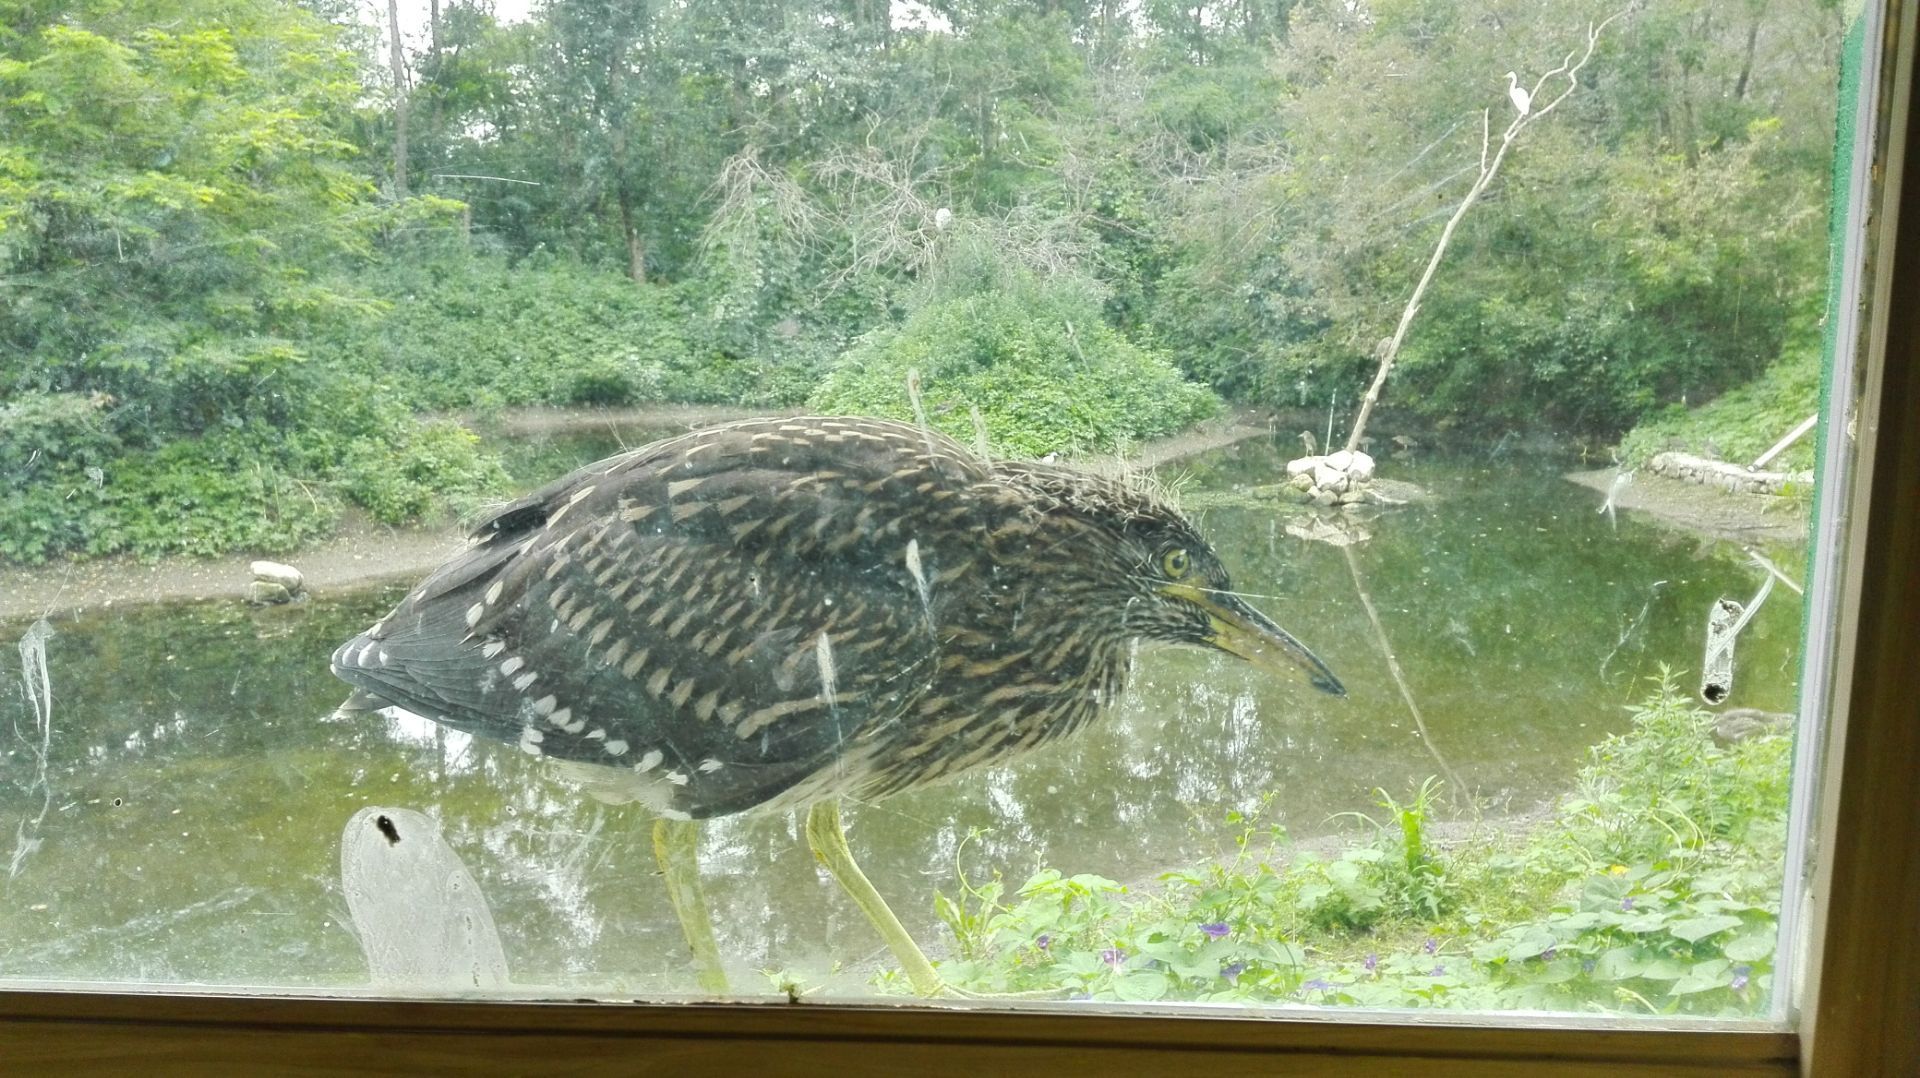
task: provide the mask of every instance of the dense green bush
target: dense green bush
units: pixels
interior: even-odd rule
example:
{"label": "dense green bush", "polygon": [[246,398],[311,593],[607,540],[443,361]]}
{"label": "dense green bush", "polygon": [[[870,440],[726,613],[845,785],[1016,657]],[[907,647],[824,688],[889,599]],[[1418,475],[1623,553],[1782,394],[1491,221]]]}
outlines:
{"label": "dense green bush", "polygon": [[[1753,460],[1818,410],[1822,367],[1817,347],[1805,346],[1794,349],[1759,378],[1692,410],[1676,405],[1633,428],[1621,442],[1621,456],[1627,465],[1637,466],[1663,450],[1673,449],[1695,454],[1717,455],[1740,463]],[[1770,469],[1793,470],[1812,468],[1815,440],[1810,433],[1775,459]]]}
{"label": "dense green bush", "polygon": [[1230,813],[1239,851],[1232,857],[1164,873],[1154,886],[1137,889],[1101,877],[1044,870],[1011,893],[997,877],[940,897],[937,908],[955,935],[955,957],[939,964],[942,977],[972,991],[1081,994],[1095,999],[1339,1003],[1373,1006],[1624,1011],[1725,1016],[1754,1014],[1770,990],[1785,838],[1791,743],[1780,735],[1757,737],[1722,749],[1710,737],[1715,717],[1692,706],[1668,682],[1634,713],[1632,728],[1597,745],[1557,820],[1528,833],[1487,836],[1443,850],[1428,839],[1433,782],[1403,804],[1384,794],[1372,837],[1329,857],[1285,855],[1285,834]]}
{"label": "dense green bush", "polygon": [[117,452],[119,443],[104,412],[112,405],[112,397],[74,393],[45,393],[29,392],[0,406],[0,476],[23,476],[38,463],[59,463],[80,471],[90,466],[98,466]]}
{"label": "dense green bush", "polygon": [[[293,424],[243,422],[155,447],[94,454],[79,440],[30,442],[46,451],[8,472],[13,489],[0,503],[0,560],[37,563],[59,555],[211,555],[233,550],[285,552],[331,533],[346,506],[358,506],[379,521],[396,524],[414,521],[443,509],[459,510],[506,488],[506,478],[495,459],[481,452],[472,434],[449,422],[420,424],[392,399],[367,399],[338,386],[295,411]],[[23,455],[9,427],[0,430],[11,457]]]}
{"label": "dense green bush", "polygon": [[341,322],[316,343],[343,365],[397,391],[410,406],[426,410],[448,410],[490,405],[565,404],[621,404],[659,398],[666,365],[690,350],[681,332],[686,315],[669,291],[637,287],[616,275],[558,262],[514,269],[498,258],[447,252],[403,251],[356,275],[363,287],[383,301],[378,316]]}
{"label": "dense green bush", "polygon": [[788,386],[788,400],[796,399],[791,377],[776,377],[775,362],[746,359],[734,353],[700,307],[702,281],[683,285],[638,285],[622,276],[562,259],[540,259],[510,265],[505,259],[455,248],[402,250],[355,275],[356,286],[383,299],[377,315],[339,321],[313,346],[331,362],[392,388],[417,410],[445,410],[527,405],[621,405],[654,402],[736,402],[757,397],[766,383]]}
{"label": "dense green bush", "polygon": [[1218,403],[1209,391],[1184,379],[1161,354],[1132,343],[1103,320],[1096,291],[1072,282],[1016,278],[1012,286],[936,299],[912,313],[900,326],[873,331],[846,353],[808,403],[819,410],[913,419],[907,384],[909,372],[918,371],[921,396],[929,423],[970,444],[975,437],[971,409],[979,409],[992,449],[1013,455],[1038,456],[1053,452],[1103,452],[1178,430],[1213,412]]}

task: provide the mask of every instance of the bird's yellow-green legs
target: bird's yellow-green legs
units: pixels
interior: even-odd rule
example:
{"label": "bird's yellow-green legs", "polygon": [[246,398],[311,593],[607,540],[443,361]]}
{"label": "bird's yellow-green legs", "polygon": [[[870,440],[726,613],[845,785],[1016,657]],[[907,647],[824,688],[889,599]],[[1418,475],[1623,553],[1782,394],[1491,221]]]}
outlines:
{"label": "bird's yellow-green legs", "polygon": [[945,987],[929,962],[854,860],[846,841],[837,801],[825,801],[814,804],[809,811],[806,826],[807,841],[815,856],[874,925],[906,974],[916,994],[929,997],[941,993]]}
{"label": "bird's yellow-green legs", "polygon": [[653,836],[654,852],[664,877],[669,897],[695,961],[698,980],[702,989],[716,995],[728,994],[729,986],[720,962],[711,922],[700,883],[697,860],[699,825],[694,821],[656,820]]}

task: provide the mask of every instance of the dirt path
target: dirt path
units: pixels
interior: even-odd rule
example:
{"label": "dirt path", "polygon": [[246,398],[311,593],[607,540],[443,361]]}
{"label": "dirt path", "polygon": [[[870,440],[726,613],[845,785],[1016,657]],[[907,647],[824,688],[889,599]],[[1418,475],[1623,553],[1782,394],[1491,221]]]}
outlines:
{"label": "dirt path", "polygon": [[[33,568],[0,568],[0,621],[24,620],[43,615],[78,612],[92,608],[188,599],[242,597],[252,577],[248,564],[261,555],[238,554],[211,558],[166,557],[150,563],[117,557]],[[419,577],[460,547],[464,532],[453,526],[434,529],[397,529],[362,524],[345,526],[336,536],[290,555],[265,556],[299,567],[313,593],[323,594],[336,589],[369,586],[386,580]]]}
{"label": "dirt path", "polygon": [[[212,558],[165,557],[149,563],[122,556],[31,568],[0,568],[0,622],[119,605],[206,598],[240,598],[252,579],[248,563],[263,555],[235,554]],[[315,595],[420,577],[460,547],[465,532],[457,526],[399,529],[362,522],[348,522],[336,536],[291,554],[266,556],[298,567]],[[604,428],[696,426],[767,412],[695,406],[619,410],[537,409],[513,411],[479,425],[509,436]],[[1192,430],[1144,446],[1131,463],[1145,468],[1268,433],[1270,427],[1251,413],[1236,413],[1213,419]]]}

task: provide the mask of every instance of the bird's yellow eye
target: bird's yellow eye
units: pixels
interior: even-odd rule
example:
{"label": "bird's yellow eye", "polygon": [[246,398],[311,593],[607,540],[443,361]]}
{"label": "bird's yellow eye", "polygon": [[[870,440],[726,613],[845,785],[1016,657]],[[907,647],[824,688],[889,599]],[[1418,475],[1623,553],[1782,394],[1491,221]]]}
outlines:
{"label": "bird's yellow eye", "polygon": [[1169,549],[1163,556],[1162,563],[1164,574],[1170,579],[1177,580],[1185,576],[1191,568],[1191,558],[1189,552],[1183,548]]}

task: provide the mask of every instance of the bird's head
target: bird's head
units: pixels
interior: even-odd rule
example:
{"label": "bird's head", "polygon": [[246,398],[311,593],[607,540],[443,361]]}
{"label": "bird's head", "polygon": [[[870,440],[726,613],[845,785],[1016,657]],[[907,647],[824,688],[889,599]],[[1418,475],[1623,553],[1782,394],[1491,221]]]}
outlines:
{"label": "bird's head", "polygon": [[[1265,670],[1285,674],[1303,674],[1316,689],[1344,697],[1345,689],[1326,664],[1300,641],[1238,596],[1216,552],[1183,516],[1152,491],[1130,482],[1065,476],[1064,469],[1047,469],[1055,495],[1066,495],[1056,510],[1081,525],[1055,547],[1062,552],[1057,587],[1077,592],[1091,619],[1109,624],[1118,637],[1200,646],[1226,652]],[[1044,478],[1029,470],[1028,479]]]}
{"label": "bird's head", "polygon": [[1129,602],[1126,624],[1132,635],[1148,639],[1208,647],[1234,655],[1270,672],[1290,674],[1303,672],[1315,689],[1343,697],[1346,689],[1326,664],[1300,641],[1239,597],[1216,553],[1184,520],[1168,511],[1166,518],[1137,521],[1130,526],[1134,601]]}

